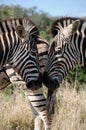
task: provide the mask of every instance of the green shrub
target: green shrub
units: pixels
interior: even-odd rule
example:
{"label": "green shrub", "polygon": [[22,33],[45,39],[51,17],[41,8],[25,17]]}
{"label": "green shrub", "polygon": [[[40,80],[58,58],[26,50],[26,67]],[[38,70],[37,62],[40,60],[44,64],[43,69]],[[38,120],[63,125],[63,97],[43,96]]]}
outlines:
{"label": "green shrub", "polygon": [[70,71],[69,75],[67,77],[70,82],[73,81],[77,80],[81,83],[86,83],[86,68],[82,67],[79,65],[78,64],[77,68],[72,71]]}

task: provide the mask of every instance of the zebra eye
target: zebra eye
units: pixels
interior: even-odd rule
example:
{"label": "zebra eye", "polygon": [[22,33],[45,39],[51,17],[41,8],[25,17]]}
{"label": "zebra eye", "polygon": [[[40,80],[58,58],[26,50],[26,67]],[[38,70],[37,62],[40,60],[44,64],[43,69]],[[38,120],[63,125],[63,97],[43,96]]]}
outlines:
{"label": "zebra eye", "polygon": [[58,50],[61,50],[61,47],[58,47]]}
{"label": "zebra eye", "polygon": [[62,50],[62,48],[60,47],[58,47],[54,50],[59,54],[61,54]]}

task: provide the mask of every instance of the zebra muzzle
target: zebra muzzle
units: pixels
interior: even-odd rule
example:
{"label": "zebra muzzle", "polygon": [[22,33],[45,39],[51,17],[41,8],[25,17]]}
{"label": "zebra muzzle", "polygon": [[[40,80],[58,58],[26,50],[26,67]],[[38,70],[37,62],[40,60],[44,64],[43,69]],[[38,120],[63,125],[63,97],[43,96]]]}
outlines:
{"label": "zebra muzzle", "polygon": [[42,86],[42,82],[40,78],[36,79],[38,80],[32,80],[30,81],[26,84],[27,88],[32,90],[36,90]]}
{"label": "zebra muzzle", "polygon": [[43,80],[43,82],[48,89],[53,91],[57,89],[59,87],[59,83],[58,80],[53,78],[54,77],[49,77],[48,73],[46,72],[44,72],[42,80]]}

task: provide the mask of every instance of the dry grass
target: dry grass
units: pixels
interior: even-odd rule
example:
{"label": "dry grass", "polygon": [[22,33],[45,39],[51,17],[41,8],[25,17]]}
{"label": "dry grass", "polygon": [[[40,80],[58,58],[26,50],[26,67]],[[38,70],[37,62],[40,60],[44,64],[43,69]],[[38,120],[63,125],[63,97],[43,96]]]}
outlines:
{"label": "dry grass", "polygon": [[[52,130],[86,130],[86,91],[83,90],[85,89],[81,89],[77,94],[75,90],[76,89],[71,88],[73,89],[69,89],[69,87],[63,88],[63,87],[59,89],[57,95],[57,99],[55,107],[55,112],[52,125]],[[86,88],[86,85],[85,86]]]}
{"label": "dry grass", "polygon": [[[60,88],[57,93],[57,99],[55,107],[55,112],[52,125],[52,130],[86,130],[86,93],[85,89],[81,89],[78,93],[78,95],[74,88],[70,88],[71,86],[68,87],[68,85],[66,82],[66,87],[60,87]],[[33,122],[32,115],[27,98],[21,93],[19,92],[21,91],[16,90],[13,95],[9,98],[2,92],[0,92],[0,130],[33,130]],[[82,88],[86,87],[86,85],[85,84]],[[62,85],[65,86],[65,84]]]}
{"label": "dry grass", "polygon": [[32,116],[31,112],[27,98],[25,98],[23,94],[18,92],[19,91],[15,91],[13,95],[12,97],[11,95],[11,99],[7,101],[6,98],[7,98],[6,95],[5,96],[3,92],[0,92],[0,130],[32,130],[33,126]]}

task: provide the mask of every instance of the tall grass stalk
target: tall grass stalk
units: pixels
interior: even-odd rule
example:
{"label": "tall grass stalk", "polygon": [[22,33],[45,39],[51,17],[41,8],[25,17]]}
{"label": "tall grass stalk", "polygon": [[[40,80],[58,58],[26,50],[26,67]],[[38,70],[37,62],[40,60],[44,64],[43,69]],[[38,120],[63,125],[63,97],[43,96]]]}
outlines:
{"label": "tall grass stalk", "polygon": [[[56,103],[55,106],[55,113],[53,118],[52,129],[53,130],[86,130],[86,91],[83,90],[85,89],[81,89],[77,94],[77,91],[75,91],[75,88],[70,88],[66,86],[66,89],[65,87],[61,87],[58,91],[57,94],[56,98],[57,97]],[[85,86],[86,88],[86,85]]]}
{"label": "tall grass stalk", "polygon": [[12,96],[10,96],[10,100],[5,100],[6,98],[4,94],[5,93],[0,92],[0,130],[32,130],[33,126],[32,115],[30,108],[29,103],[26,97],[25,99],[23,95],[21,95],[23,94],[17,91],[16,90]]}

